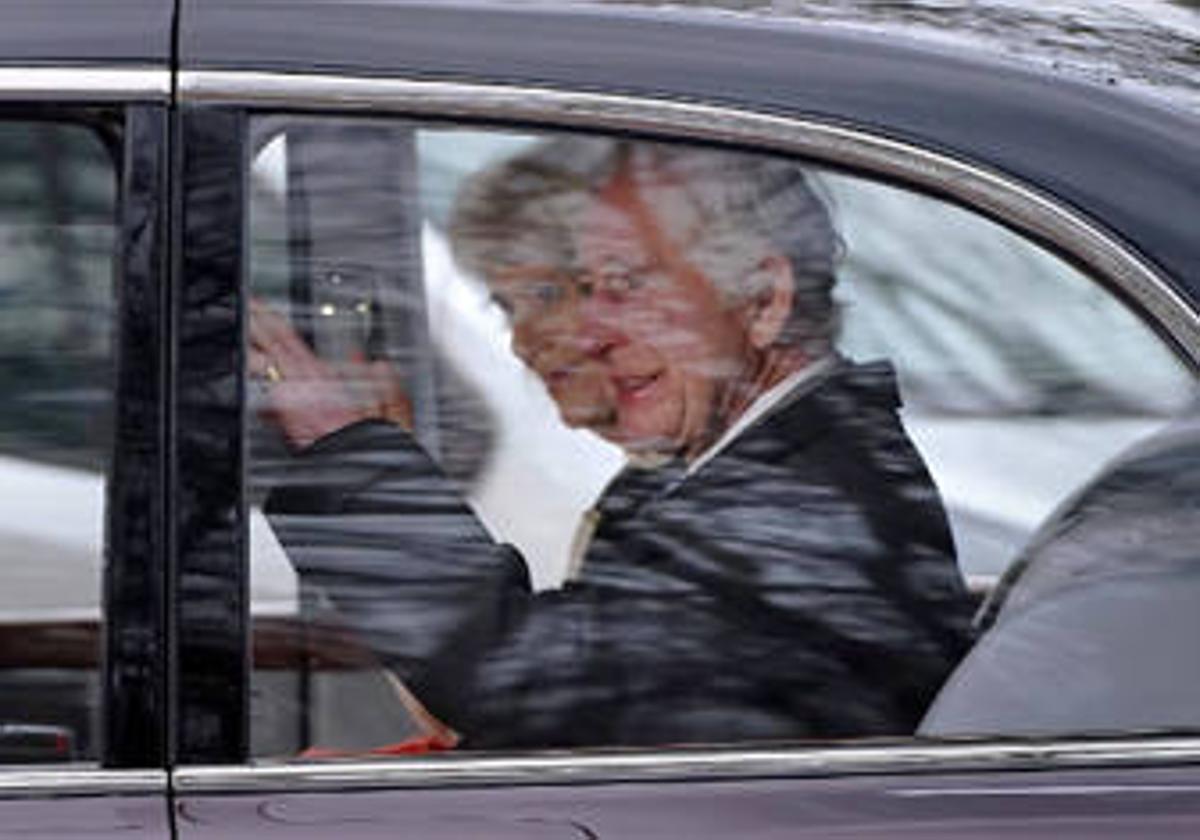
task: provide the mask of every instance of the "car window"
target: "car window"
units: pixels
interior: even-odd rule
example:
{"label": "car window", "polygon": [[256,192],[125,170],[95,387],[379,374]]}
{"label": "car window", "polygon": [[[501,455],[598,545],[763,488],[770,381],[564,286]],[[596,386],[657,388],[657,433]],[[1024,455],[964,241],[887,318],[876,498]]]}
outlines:
{"label": "car window", "polygon": [[5,501],[0,514],[0,550],[4,554],[0,602],[0,763],[95,759],[98,754],[100,599],[105,481],[110,452],[116,189],[115,165],[102,132],[86,125],[0,119],[0,243],[0,388],[5,396],[0,415],[0,483]]}
{"label": "car window", "polygon": [[1195,394],[1194,376],[1166,342],[1105,285],[1009,229],[938,198],[781,156],[577,133],[494,130],[392,120],[259,117],[251,184],[247,363],[255,668],[250,736],[258,756],[503,748],[633,746],[910,735],[979,632],[972,620],[980,592],[1017,559],[1060,505],[1129,449],[1184,414]]}

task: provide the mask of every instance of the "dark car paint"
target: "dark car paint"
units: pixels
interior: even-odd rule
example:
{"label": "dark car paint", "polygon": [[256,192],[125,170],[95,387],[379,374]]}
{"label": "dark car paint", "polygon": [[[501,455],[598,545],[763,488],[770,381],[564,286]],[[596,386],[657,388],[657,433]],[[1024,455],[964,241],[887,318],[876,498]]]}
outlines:
{"label": "dark car paint", "polygon": [[27,840],[31,837],[52,838],[88,838],[92,840],[106,840],[120,838],[127,840],[166,840],[171,837],[170,816],[163,797],[130,795],[126,796],[80,796],[57,798],[42,796],[35,798],[6,798],[0,795],[0,840]]}
{"label": "dark car paint", "polygon": [[9,0],[0,7],[0,68],[5,64],[27,66],[32,64],[61,65],[117,64],[143,67],[154,65],[167,66],[172,58],[174,5],[170,0],[87,0],[86,4],[71,0]]}
{"label": "dark car paint", "polygon": [[978,775],[897,775],[866,778],[766,779],[680,783],[630,784],[309,793],[277,792],[248,797],[195,795],[182,798],[179,824],[181,840],[239,840],[246,837],[321,840],[336,835],[357,840],[414,837],[442,840],[660,840],[664,838],[795,838],[799,840],[934,840],[938,838],[1073,840],[1100,838],[1180,838],[1200,832],[1200,771],[1152,770]]}
{"label": "dark car paint", "polygon": [[[717,102],[868,127],[1013,174],[1075,206],[1152,258],[1196,307],[1200,292],[1195,220],[1200,217],[1200,132],[1194,119],[1140,103],[1101,86],[1055,79],[942,51],[784,24],[675,19],[673,13],[462,8],[447,4],[184,0],[180,63],[183,68],[328,71],[527,84]],[[541,787],[221,795],[178,792],[169,823],[165,797],[0,798],[0,836],[125,836],[208,840],[251,836],[324,837],[729,837],[1194,837],[1200,824],[1200,767],[831,778],[784,778],[714,782],[667,782]],[[206,240],[202,194],[229,203],[218,178],[239,171],[228,159],[204,172],[203,118],[193,117],[180,159],[191,202],[175,223],[188,250],[177,270],[176,318],[182,318],[181,435],[171,441],[155,388],[166,382],[161,332],[122,335],[122,397],[146,426],[118,452],[116,509],[167,502],[152,496],[174,445],[182,447],[173,513],[148,513],[112,538],[124,560],[169,556],[171,539],[195,548],[194,585],[199,589],[237,567],[242,549],[226,478],[237,465],[236,453],[213,472],[204,462],[222,449],[212,432],[240,423],[236,401],[237,270],[226,262],[235,242]],[[166,66],[171,59],[172,11],[169,1],[129,0],[41,0],[0,10],[0,64]],[[131,585],[151,594],[144,605],[116,593],[141,618],[111,631],[110,650],[131,653],[127,671],[114,670],[107,695],[110,732],[120,732],[106,759],[112,765],[162,767],[170,747],[165,729],[141,741],[132,727],[161,725],[164,648],[143,638],[164,638],[157,577],[132,571]],[[125,210],[126,277],[139,277],[136,294],[124,304],[126,323],[164,323],[166,219],[150,205],[134,202]],[[200,696],[225,682],[225,699],[210,708],[245,709],[237,622],[223,625],[234,605],[206,614],[216,599],[190,606],[191,629],[225,627],[219,637],[202,640],[185,690]],[[215,738],[191,759],[235,763],[244,759],[244,742]],[[216,418],[204,412],[204,388],[231,388],[232,412]],[[167,129],[161,122],[138,129],[154,133],[141,155],[163,154]],[[160,157],[141,186],[143,198],[163,187]],[[177,526],[174,538],[157,530],[155,520],[170,514]],[[193,718],[197,731],[221,721]],[[145,700],[133,696],[153,685],[158,693]],[[187,389],[198,395],[189,416]]]}

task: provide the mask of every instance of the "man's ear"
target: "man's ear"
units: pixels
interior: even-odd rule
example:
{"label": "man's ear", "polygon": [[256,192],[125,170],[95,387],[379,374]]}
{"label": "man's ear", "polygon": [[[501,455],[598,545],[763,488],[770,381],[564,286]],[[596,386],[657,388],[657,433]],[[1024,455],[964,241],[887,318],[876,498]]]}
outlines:
{"label": "man's ear", "polygon": [[790,260],[782,255],[775,254],[764,258],[755,268],[752,275],[747,280],[749,287],[754,290],[750,299],[747,313],[748,321],[748,336],[752,345],[758,349],[765,349],[776,342],[791,316],[795,294],[795,279]]}

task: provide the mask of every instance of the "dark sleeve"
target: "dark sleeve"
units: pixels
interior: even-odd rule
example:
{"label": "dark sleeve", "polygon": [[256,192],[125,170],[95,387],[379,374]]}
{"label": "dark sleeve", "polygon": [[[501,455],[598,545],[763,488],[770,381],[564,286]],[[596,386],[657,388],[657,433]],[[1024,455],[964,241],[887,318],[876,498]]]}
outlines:
{"label": "dark sleeve", "polygon": [[452,725],[473,665],[523,617],[532,599],[526,564],[513,547],[494,543],[453,485],[409,435],[392,424],[365,421],[325,437],[298,456],[268,498],[264,510],[305,585],[315,586],[333,602],[345,622],[417,695],[429,709]]}

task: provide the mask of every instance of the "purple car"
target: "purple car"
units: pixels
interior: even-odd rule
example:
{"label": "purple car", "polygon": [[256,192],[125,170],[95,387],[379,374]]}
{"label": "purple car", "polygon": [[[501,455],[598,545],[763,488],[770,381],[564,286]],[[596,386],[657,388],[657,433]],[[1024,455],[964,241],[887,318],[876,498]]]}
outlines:
{"label": "purple car", "polygon": [[175,838],[820,838],[1195,837],[1200,831],[1200,124],[1188,85],[1171,90],[892,30],[646,3],[409,2],[394,0],[45,0],[0,8],[0,389],[0,836]]}

